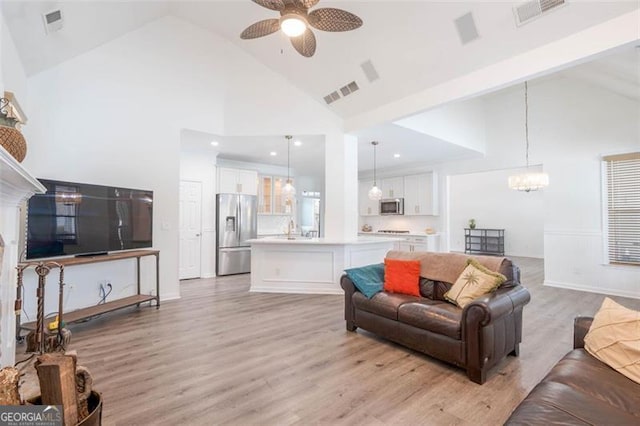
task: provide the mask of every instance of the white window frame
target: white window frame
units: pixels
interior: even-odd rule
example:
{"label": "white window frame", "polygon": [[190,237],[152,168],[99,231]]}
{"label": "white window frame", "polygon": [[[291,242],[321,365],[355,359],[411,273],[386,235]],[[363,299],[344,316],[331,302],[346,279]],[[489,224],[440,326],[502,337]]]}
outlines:
{"label": "white window frame", "polygon": [[635,268],[640,267],[638,264],[618,262],[611,262],[609,255],[609,205],[608,201],[609,197],[608,188],[608,173],[607,166],[608,158],[620,155],[638,154],[638,151],[625,151],[606,154],[601,156],[601,200],[602,222],[603,264],[618,267],[626,267]]}

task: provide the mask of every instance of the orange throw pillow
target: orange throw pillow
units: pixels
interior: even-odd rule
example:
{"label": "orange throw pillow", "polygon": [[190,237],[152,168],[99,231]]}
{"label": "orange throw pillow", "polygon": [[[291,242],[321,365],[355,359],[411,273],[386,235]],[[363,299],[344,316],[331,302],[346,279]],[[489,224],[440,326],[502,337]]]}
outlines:
{"label": "orange throw pillow", "polygon": [[404,294],[416,296],[420,296],[419,288],[420,270],[421,266],[419,260],[407,260],[391,259],[385,258],[384,290],[388,292]]}

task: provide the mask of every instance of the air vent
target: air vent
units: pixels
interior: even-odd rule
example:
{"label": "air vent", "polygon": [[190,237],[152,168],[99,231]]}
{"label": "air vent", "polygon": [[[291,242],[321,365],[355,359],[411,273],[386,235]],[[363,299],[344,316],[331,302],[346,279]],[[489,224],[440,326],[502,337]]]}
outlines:
{"label": "air vent", "polygon": [[477,30],[473,16],[474,15],[470,12],[458,18],[454,21],[462,44],[466,44],[480,37]]}
{"label": "air vent", "polygon": [[328,104],[330,104],[340,99],[340,96],[338,92],[336,91],[335,91],[330,94],[324,97],[325,102]]}
{"label": "air vent", "polygon": [[324,101],[328,104],[330,104],[340,99],[341,98],[340,93],[341,93],[343,97],[347,96],[360,89],[358,85],[354,80],[346,85],[340,88],[339,91],[335,91],[324,97]]}
{"label": "air vent", "polygon": [[516,25],[519,26],[523,25],[536,19],[549,11],[554,10],[566,4],[565,0],[532,0],[515,7],[514,8],[514,13],[516,21]]}
{"label": "air vent", "polygon": [[369,82],[373,82],[379,79],[380,77],[371,60],[369,60],[361,64],[361,67],[363,71]]}
{"label": "air vent", "polygon": [[63,16],[61,10],[56,10],[42,15],[44,20],[45,32],[48,34],[58,31],[63,28]]}
{"label": "air vent", "polygon": [[347,96],[356,91],[359,90],[359,87],[355,81],[352,81],[352,82],[346,85],[341,88],[340,89],[341,92],[343,97]]}

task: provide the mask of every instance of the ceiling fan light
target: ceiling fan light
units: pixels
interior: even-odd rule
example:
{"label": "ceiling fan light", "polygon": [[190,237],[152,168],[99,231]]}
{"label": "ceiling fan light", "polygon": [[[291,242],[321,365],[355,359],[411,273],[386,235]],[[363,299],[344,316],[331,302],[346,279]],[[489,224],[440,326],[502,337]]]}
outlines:
{"label": "ceiling fan light", "polygon": [[299,15],[295,14],[288,14],[283,16],[280,21],[280,27],[284,34],[290,37],[297,37],[301,35],[306,31],[307,27],[307,23],[304,18]]}

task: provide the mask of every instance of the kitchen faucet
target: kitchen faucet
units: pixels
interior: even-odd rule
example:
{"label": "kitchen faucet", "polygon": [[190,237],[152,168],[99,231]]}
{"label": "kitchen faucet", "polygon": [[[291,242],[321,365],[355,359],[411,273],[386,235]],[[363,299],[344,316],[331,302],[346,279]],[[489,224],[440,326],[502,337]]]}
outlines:
{"label": "kitchen faucet", "polygon": [[291,219],[288,224],[287,233],[287,239],[289,240],[293,240],[296,238],[292,236],[292,232],[295,228],[294,222],[293,219]]}

